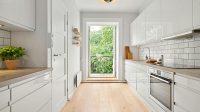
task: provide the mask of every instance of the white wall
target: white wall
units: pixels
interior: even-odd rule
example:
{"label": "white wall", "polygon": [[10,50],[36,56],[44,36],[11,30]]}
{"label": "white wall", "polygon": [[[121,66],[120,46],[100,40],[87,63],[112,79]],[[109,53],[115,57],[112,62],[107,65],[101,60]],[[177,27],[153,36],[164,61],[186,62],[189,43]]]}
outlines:
{"label": "white wall", "polygon": [[68,87],[70,96],[72,95],[75,89],[74,87],[73,80],[74,76],[80,71],[80,47],[75,46],[77,45],[72,45],[72,30],[73,26],[75,29],[75,27],[80,29],[80,12],[77,7],[75,1],[76,0],[65,0],[66,2],[68,12],[69,22],[68,43],[68,74],[69,78]]}
{"label": "white wall", "polygon": [[11,32],[11,44],[15,46],[20,46],[25,48],[27,52],[27,56],[24,57],[24,62],[22,66],[27,67],[47,67],[47,48],[51,46],[48,46],[48,42],[49,42],[47,34],[47,0],[36,0],[36,31],[34,32]]}
{"label": "white wall", "polygon": [[86,43],[85,41],[87,37],[86,38],[86,33],[84,29],[86,29],[84,24],[86,24],[85,21],[86,23],[85,19],[98,18],[105,19],[103,18],[112,19],[115,21],[117,19],[121,20],[120,23],[122,28],[119,29],[121,29],[119,33],[120,37],[119,37],[121,40],[119,44],[121,45],[119,50],[119,54],[117,55],[120,55],[119,60],[119,68],[116,69],[119,69],[119,79],[122,80],[124,79],[124,59],[123,61],[124,53],[124,46],[125,46],[129,45],[130,41],[130,24],[137,16],[137,14],[133,13],[104,13],[96,12],[98,13],[92,12],[93,13],[82,12],[81,15],[81,26],[82,30],[81,31],[83,35],[82,52],[81,57],[82,55],[82,60],[81,58],[82,64],[83,78],[86,79],[86,67],[88,67],[84,65],[86,65]]}

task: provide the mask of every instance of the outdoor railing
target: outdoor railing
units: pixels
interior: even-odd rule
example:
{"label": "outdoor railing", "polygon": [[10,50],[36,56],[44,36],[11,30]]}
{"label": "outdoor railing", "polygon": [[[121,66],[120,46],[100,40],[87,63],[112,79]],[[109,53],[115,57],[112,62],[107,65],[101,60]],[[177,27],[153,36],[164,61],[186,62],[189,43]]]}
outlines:
{"label": "outdoor railing", "polygon": [[96,74],[106,74],[113,73],[113,56],[91,56],[90,59],[91,60],[90,65],[91,73]]}

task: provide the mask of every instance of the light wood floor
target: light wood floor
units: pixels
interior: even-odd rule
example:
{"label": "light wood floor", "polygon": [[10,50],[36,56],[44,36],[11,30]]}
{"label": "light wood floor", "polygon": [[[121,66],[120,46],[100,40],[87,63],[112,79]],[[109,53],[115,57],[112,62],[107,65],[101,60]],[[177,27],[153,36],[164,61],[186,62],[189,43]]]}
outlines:
{"label": "light wood floor", "polygon": [[75,94],[72,98],[71,101],[66,104],[62,112],[150,112],[150,111],[135,93],[131,91],[131,89],[126,85],[128,84],[120,83],[84,83],[80,85]]}

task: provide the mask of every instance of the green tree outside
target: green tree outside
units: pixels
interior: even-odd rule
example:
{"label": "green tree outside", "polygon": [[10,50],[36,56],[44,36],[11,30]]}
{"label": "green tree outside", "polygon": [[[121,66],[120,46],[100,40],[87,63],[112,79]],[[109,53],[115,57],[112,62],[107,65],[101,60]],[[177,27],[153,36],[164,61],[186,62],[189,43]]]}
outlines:
{"label": "green tree outside", "polygon": [[113,52],[112,54],[113,48],[113,27],[111,26],[101,26],[99,30],[93,31],[90,32],[90,50],[91,64],[90,62],[91,69],[91,73],[106,74],[113,73]]}

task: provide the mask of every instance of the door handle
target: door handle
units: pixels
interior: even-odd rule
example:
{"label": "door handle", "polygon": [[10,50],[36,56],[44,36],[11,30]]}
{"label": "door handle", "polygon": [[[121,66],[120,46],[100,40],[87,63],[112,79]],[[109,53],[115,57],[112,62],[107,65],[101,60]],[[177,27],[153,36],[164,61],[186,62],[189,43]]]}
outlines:
{"label": "door handle", "polygon": [[57,57],[58,56],[62,56],[62,54],[54,54],[53,56]]}
{"label": "door handle", "polygon": [[52,55],[55,56],[56,56],[56,57],[60,55],[56,54]]}

